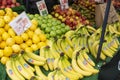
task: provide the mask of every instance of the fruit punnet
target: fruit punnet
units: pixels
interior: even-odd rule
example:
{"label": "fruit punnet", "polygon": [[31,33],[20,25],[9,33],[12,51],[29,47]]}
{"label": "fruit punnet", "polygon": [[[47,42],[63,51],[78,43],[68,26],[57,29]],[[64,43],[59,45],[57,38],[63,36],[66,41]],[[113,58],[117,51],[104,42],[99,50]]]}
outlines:
{"label": "fruit punnet", "polygon": [[38,27],[38,21],[34,20],[31,20],[32,25],[31,25],[29,29],[19,36],[16,34],[9,24],[9,22],[10,22],[18,15],[15,11],[14,13],[11,8],[5,8],[5,10],[0,10],[0,55],[1,63],[5,64],[9,57],[13,54],[18,54],[21,50],[25,50],[26,52],[30,52],[30,51],[32,52],[39,49],[43,46],[46,45],[46,37]]}

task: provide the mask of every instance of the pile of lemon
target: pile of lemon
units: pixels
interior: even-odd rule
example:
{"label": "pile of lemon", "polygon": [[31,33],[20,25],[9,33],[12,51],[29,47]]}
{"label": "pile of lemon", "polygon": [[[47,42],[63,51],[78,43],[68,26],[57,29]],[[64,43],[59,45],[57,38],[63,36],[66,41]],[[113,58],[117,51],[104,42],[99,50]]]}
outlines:
{"label": "pile of lemon", "polygon": [[31,25],[29,29],[19,36],[17,36],[13,29],[10,27],[9,22],[13,20],[13,18],[14,20],[17,15],[18,17],[18,14],[17,13],[12,11],[10,8],[6,8],[5,10],[0,10],[0,59],[1,63],[5,64],[9,59],[9,57],[13,54],[18,54],[21,50],[25,50],[26,52],[30,52],[35,51],[41,48],[41,47],[46,45],[46,37],[38,27],[37,29],[38,23],[36,20],[31,20],[32,25]]}

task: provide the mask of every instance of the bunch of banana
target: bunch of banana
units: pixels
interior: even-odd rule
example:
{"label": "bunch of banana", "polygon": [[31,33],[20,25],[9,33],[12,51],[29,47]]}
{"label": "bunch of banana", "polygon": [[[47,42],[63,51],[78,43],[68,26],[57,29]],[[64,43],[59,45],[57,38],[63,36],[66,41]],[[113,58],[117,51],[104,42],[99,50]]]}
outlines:
{"label": "bunch of banana", "polygon": [[[55,54],[53,50],[48,44],[47,46],[45,46],[40,49],[40,56],[43,57],[48,61],[45,62],[47,63],[43,65],[43,67],[46,71],[50,70],[53,71],[54,69],[54,62],[55,58],[57,58],[56,52]],[[57,54],[58,54],[58,53],[57,52]],[[59,57],[59,56],[58,55],[58,57]]]}
{"label": "bunch of banana", "polygon": [[70,80],[77,80],[83,78],[83,75],[82,75],[74,70],[72,67],[71,63],[69,62],[67,57],[66,57],[64,53],[59,54],[62,56],[58,59],[57,63],[58,61],[57,65],[58,63],[58,67],[56,68],[59,68],[63,75],[67,77],[65,78],[68,78]]}
{"label": "bunch of banana", "polygon": [[36,75],[40,77],[41,78],[43,79],[41,80],[48,80],[48,78],[41,70],[39,66],[34,66]]}
{"label": "bunch of banana", "polygon": [[6,67],[6,71],[9,77],[13,80],[22,80],[31,79],[33,75],[34,76],[35,76],[34,73],[35,69],[32,67],[24,60],[22,55],[20,55],[22,54],[18,55],[15,57],[11,57],[9,61],[7,62]]}
{"label": "bunch of banana", "polygon": [[62,74],[61,70],[60,69],[56,69],[55,71],[49,73],[48,76],[48,80],[72,80]]}
{"label": "bunch of banana", "polygon": [[[117,38],[116,39],[116,35],[112,34],[110,33],[112,32],[107,31],[105,37],[105,38],[102,49],[100,58],[103,60],[105,60],[107,56],[108,57],[113,57],[117,50],[119,46],[119,42]],[[89,49],[92,55],[96,58],[97,57],[97,53],[99,45],[100,39],[99,41],[100,37],[100,34],[97,33],[96,35],[94,34],[90,37],[88,39],[88,43]]]}
{"label": "bunch of banana", "polygon": [[88,55],[85,49],[86,48],[79,48],[73,52],[72,61],[72,66],[75,71],[83,75],[84,76],[89,76],[93,74],[95,74],[99,72],[100,71],[94,68],[95,64],[92,60]]}
{"label": "bunch of banana", "polygon": [[116,22],[116,23],[109,25],[108,28],[111,33],[114,33],[119,36],[120,34],[120,22]]}

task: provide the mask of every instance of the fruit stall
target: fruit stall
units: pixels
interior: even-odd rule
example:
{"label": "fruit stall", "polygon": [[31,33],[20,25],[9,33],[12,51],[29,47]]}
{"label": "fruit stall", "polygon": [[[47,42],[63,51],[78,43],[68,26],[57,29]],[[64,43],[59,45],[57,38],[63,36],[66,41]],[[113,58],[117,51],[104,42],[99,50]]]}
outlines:
{"label": "fruit stall", "polygon": [[[47,0],[0,0],[0,80],[119,80],[120,66],[119,60],[120,60],[120,21],[119,23],[120,17],[120,1],[118,0],[104,0],[97,0],[100,1],[105,1],[103,2],[96,2],[96,0],[59,0],[53,3],[51,2],[54,0],[49,0],[52,5],[48,5]],[[112,76],[108,76],[108,78],[103,78],[103,75],[108,75],[112,73]],[[27,7],[29,6],[35,7],[34,9]],[[98,9],[102,9],[98,11],[102,14],[97,13]],[[117,65],[117,69],[113,66]],[[112,4],[112,7],[109,5]],[[104,9],[106,6],[106,10]],[[109,12],[109,16],[107,15]],[[107,66],[107,68],[103,67]]]}

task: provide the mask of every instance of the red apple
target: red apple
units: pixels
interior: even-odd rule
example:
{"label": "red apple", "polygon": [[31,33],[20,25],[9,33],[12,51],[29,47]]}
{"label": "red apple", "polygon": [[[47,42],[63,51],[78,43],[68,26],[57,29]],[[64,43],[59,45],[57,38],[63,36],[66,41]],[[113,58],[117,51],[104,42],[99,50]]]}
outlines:
{"label": "red apple", "polygon": [[0,8],[5,8],[5,6],[1,6]]}
{"label": "red apple", "polygon": [[11,8],[11,5],[8,5],[5,7],[10,8]]}
{"label": "red apple", "polygon": [[12,0],[12,3],[16,3],[16,0]]}
{"label": "red apple", "polygon": [[20,2],[19,4],[17,1],[16,6],[20,6]]}
{"label": "red apple", "polygon": [[10,0],[8,0],[6,1],[8,5],[11,5],[12,3],[12,1]]}
{"label": "red apple", "polygon": [[11,7],[15,7],[15,4],[11,4]]}
{"label": "red apple", "polygon": [[2,4],[4,7],[7,3],[6,0],[2,0]]}

